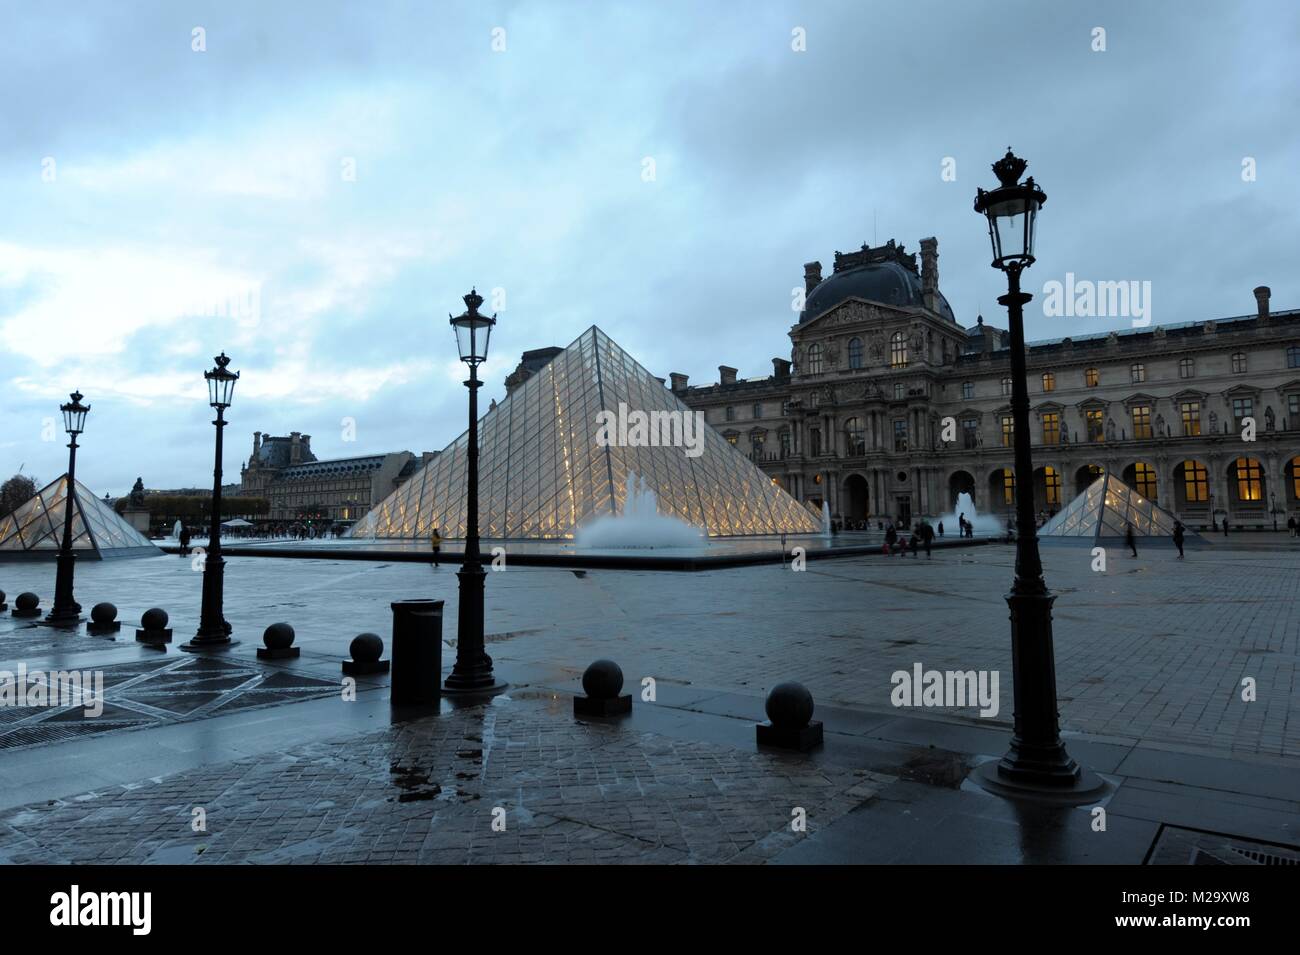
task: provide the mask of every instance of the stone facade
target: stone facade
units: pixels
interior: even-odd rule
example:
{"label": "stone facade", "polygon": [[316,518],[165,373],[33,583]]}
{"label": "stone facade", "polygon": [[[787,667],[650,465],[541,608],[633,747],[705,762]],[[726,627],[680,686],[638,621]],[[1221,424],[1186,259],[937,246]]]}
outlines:
{"label": "stone facade", "polygon": [[[836,253],[836,273],[823,282],[819,262],[805,266],[807,307],[790,331],[793,364],[775,358],[772,376],[738,380],[736,370],[720,365],[720,383],[693,388],[681,374],[672,375],[672,390],[796,497],[846,520],[915,518],[949,513],[959,492],[971,493],[978,511],[1007,515],[1013,508],[1009,335],[979,319],[969,330],[959,325],[937,289],[937,241],[922,240],[922,270],[894,243],[845,256]],[[1209,525],[1212,513],[1241,527],[1271,526],[1273,508],[1282,526],[1300,507],[1300,310],[1270,312],[1268,288],[1259,288],[1253,314],[1170,326],[1151,326],[1030,343],[1027,349],[1036,510],[1051,515],[1104,471],[1112,472],[1192,526]],[[1254,441],[1244,422],[1255,420]]]}
{"label": "stone facade", "polygon": [[419,458],[405,451],[321,461],[310,450],[310,436],[295,432],[286,437],[263,436],[263,432],[255,432],[252,456],[241,470],[240,495],[265,497],[270,503],[269,521],[318,520],[347,523],[356,521],[414,473],[432,454]]}

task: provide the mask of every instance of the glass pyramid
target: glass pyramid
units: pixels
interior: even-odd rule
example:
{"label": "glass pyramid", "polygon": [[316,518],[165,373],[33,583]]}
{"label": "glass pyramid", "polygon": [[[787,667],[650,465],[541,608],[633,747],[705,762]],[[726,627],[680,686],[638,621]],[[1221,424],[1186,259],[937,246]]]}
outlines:
{"label": "glass pyramid", "polygon": [[1114,475],[1108,473],[1100,477],[1037,532],[1038,538],[1085,538],[1091,541],[1107,539],[1124,539],[1130,522],[1136,537],[1173,537],[1175,518]]}
{"label": "glass pyramid", "polygon": [[[0,519],[0,559],[20,556],[54,556],[62,541],[68,485],[66,473],[44,488],[12,513]],[[98,498],[79,482],[75,482],[72,528],[73,548],[84,556],[103,558],[156,555],[163,553],[114,511],[112,507]]]}
{"label": "glass pyramid", "polygon": [[[480,534],[487,539],[571,538],[576,527],[595,517],[622,513],[628,472],[635,472],[657,496],[659,511],[706,529],[710,536],[819,533],[821,523],[710,426],[701,424],[702,453],[691,458],[681,446],[602,446],[597,440],[600,411],[678,412],[695,413],[594,325],[479,421]],[[428,539],[435,527],[445,539],[464,537],[468,431],[373,509],[350,530],[350,537]]]}

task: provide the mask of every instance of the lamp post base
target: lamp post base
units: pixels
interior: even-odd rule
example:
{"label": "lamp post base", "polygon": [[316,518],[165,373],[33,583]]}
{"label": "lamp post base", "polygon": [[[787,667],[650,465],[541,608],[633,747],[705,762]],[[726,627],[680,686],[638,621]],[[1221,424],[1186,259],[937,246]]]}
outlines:
{"label": "lamp post base", "polygon": [[79,605],[74,604],[72,608],[53,609],[40,623],[43,625],[58,628],[74,628],[80,625],[82,618]]}
{"label": "lamp post base", "polygon": [[1076,806],[1094,803],[1113,792],[1113,786],[1095,773],[1075,765],[1073,773],[1066,776],[1064,780],[1056,773],[1038,774],[1029,771],[1007,774],[1006,767],[1009,757],[1000,760],[991,758],[973,769],[968,778],[970,782],[992,794],[1011,799],[1063,806]]}
{"label": "lamp post base", "polygon": [[198,634],[187,643],[179,645],[180,650],[187,652],[223,651],[239,645],[240,641],[232,640],[229,636],[229,625],[225,624],[214,633],[210,633],[200,630]]}

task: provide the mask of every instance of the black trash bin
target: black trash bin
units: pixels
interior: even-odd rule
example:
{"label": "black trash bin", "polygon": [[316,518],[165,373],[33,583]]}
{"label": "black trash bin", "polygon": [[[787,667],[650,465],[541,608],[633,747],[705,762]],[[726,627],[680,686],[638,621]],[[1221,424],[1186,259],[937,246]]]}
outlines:
{"label": "black trash bin", "polygon": [[393,623],[391,650],[391,703],[404,705],[435,703],[440,699],[443,600],[411,599],[392,603]]}

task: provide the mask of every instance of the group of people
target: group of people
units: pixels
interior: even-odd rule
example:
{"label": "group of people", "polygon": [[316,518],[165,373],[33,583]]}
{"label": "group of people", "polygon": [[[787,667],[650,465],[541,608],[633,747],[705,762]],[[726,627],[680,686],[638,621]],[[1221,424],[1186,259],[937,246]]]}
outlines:
{"label": "group of people", "polygon": [[922,520],[918,525],[909,538],[901,535],[892,522],[886,527],[883,552],[888,555],[896,553],[903,558],[910,552],[913,557],[919,559],[919,550],[923,548],[928,559],[931,559],[932,544],[935,537],[935,529],[926,521]]}

